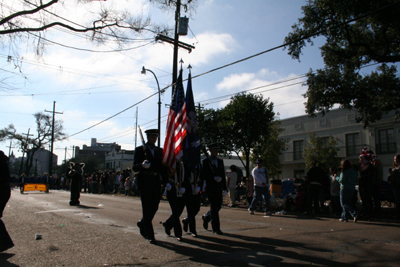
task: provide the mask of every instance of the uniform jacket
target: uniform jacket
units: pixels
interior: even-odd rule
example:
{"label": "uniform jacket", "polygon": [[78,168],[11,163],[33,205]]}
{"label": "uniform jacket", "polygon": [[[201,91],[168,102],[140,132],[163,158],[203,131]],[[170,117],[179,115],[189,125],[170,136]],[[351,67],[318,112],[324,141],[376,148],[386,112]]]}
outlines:
{"label": "uniform jacket", "polygon": [[[209,194],[214,192],[216,193],[220,193],[224,190],[227,191],[226,179],[225,174],[225,169],[223,160],[218,158],[217,161],[218,163],[216,168],[212,167],[213,165],[208,158],[207,158],[202,161],[202,167],[201,174],[202,180],[204,180],[206,184],[206,192]],[[218,176],[222,178],[221,182],[216,182],[214,178],[216,176]]]}
{"label": "uniform jacket", "polygon": [[[139,191],[141,186],[146,185],[150,185],[155,182],[158,184],[166,184],[167,180],[167,168],[162,165],[162,158],[163,150],[155,145],[154,152],[154,157],[150,150],[147,146],[148,142],[145,147],[141,146],[137,147],[135,150],[133,167],[132,169],[136,172],[138,172],[137,181]],[[142,163],[147,159],[151,164],[148,169],[143,168]]]}

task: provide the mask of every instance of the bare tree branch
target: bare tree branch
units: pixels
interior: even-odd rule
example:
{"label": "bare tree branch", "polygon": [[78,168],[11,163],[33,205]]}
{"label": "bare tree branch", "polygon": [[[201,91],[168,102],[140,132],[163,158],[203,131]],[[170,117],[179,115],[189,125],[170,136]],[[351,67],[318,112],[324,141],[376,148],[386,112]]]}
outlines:
{"label": "bare tree branch", "polygon": [[2,25],[15,18],[21,16],[25,15],[34,14],[58,2],[60,0],[53,0],[46,4],[43,4],[34,9],[30,10],[26,10],[17,12],[0,20],[0,25]]}
{"label": "bare tree branch", "polygon": [[102,26],[98,26],[89,28],[79,29],[73,27],[60,22],[55,22],[36,28],[18,28],[6,30],[0,30],[0,35],[7,34],[17,33],[22,32],[39,32],[55,26],[60,26],[76,32],[84,32],[100,30],[106,28],[114,26],[118,26],[118,23],[107,24]]}

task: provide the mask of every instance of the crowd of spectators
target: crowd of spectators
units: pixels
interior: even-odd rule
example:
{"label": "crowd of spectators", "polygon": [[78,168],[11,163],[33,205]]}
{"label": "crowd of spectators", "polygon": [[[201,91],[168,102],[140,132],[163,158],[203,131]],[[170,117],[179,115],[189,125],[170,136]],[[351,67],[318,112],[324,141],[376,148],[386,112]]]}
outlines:
{"label": "crowd of spectators", "polygon": [[[102,194],[110,194],[108,193],[131,195],[138,195],[138,192],[134,183],[134,177],[132,169],[128,168],[122,171],[101,170],[91,173],[85,173],[83,176],[81,186],[81,191],[85,193]],[[47,173],[40,175],[34,175],[28,176],[23,173],[20,177],[13,175],[12,178],[12,184],[21,186],[26,183],[33,184],[49,184],[49,189],[70,191],[70,180],[67,174],[58,175],[55,173],[51,176]]]}
{"label": "crowd of spectators", "polygon": [[[320,213],[329,213],[333,216],[341,217],[341,221],[346,221],[346,215],[354,209],[358,218],[363,218],[368,220],[372,218],[379,218],[381,214],[381,208],[382,192],[379,191],[383,185],[390,189],[385,193],[391,196],[391,201],[398,204],[395,217],[400,219],[400,155],[396,156],[393,164],[388,174],[388,182],[383,180],[382,165],[377,157],[370,150],[366,150],[361,153],[359,163],[348,162],[358,177],[354,185],[344,184],[343,177],[344,169],[332,166],[329,170],[329,174],[317,161],[302,179],[296,179],[297,184],[293,188],[293,192],[288,192],[283,201],[283,208],[303,212],[308,215],[312,215]],[[132,169],[128,168],[122,171],[100,170],[96,172],[84,174],[81,188],[83,193],[102,194],[123,194],[127,196],[138,196],[139,192],[135,183],[135,178]],[[254,180],[252,176],[244,177],[239,168],[233,165],[229,167],[232,172],[237,172],[235,179],[229,178],[233,176],[228,172],[229,198],[229,207],[233,207],[239,203],[248,208],[254,196]],[[61,190],[69,190],[70,182],[66,174],[60,175],[55,174],[51,176],[46,173],[40,176],[27,176],[23,174],[19,177],[13,176],[12,183],[21,185],[25,183],[48,183],[50,189]],[[201,203],[207,205],[207,195],[202,191]],[[351,187],[352,196],[344,198],[344,192],[348,192],[349,187]],[[275,194],[271,193],[272,199]]]}

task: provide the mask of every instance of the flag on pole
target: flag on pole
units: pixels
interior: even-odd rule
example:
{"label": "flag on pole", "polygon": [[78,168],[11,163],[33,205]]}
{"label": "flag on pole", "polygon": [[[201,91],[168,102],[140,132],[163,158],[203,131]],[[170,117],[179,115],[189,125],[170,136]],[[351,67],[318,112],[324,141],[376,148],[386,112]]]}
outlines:
{"label": "flag on pole", "polygon": [[198,132],[198,126],[196,113],[191,80],[191,73],[189,73],[186,94],[186,99],[187,121],[187,133],[184,144],[184,148],[182,161],[189,167],[192,172],[199,166],[201,158],[200,155],[200,140]]}
{"label": "flag on pole", "polygon": [[186,103],[185,99],[183,86],[182,81],[182,72],[181,70],[173,92],[172,99],[167,121],[166,130],[166,136],[163,150],[163,154],[162,163],[168,166],[172,174],[176,171],[176,160],[181,158],[183,154],[183,141],[186,135]]}

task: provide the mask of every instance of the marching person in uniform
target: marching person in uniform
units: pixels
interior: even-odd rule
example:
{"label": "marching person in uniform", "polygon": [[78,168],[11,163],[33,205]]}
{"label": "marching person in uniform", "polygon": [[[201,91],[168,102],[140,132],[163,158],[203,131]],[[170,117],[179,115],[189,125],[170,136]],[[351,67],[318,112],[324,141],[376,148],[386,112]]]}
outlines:
{"label": "marching person in uniform", "polygon": [[148,142],[144,144],[144,140],[142,136],[143,145],[136,148],[134,156],[133,171],[138,172],[137,181],[137,185],[141,195],[142,209],[142,219],[137,224],[140,230],[140,234],[144,237],[149,240],[152,245],[158,243],[155,239],[152,221],[158,209],[161,196],[161,186],[165,183],[167,176],[166,169],[162,164],[162,158],[163,150],[160,148],[155,146],[159,133],[158,129],[145,130]]}
{"label": "marching person in uniform", "polygon": [[223,160],[218,158],[217,157],[220,150],[218,143],[213,143],[208,145],[211,156],[206,158],[202,161],[202,165],[201,178],[205,181],[206,185],[206,190],[210,204],[210,209],[207,213],[202,216],[203,222],[203,227],[208,231],[208,223],[211,221],[212,228],[213,232],[219,235],[224,235],[220,228],[219,210],[221,209],[223,198],[227,193],[227,187],[225,175],[225,169]]}
{"label": "marching person in uniform", "polygon": [[195,217],[200,210],[201,197],[200,196],[200,191],[203,186],[203,182],[200,178],[200,171],[198,167],[194,172],[188,172],[185,176],[186,180],[188,184],[185,188],[186,188],[186,192],[184,196],[187,212],[187,217],[182,220],[183,225],[183,229],[186,233],[188,229],[193,237],[197,237],[196,224]]}
{"label": "marching person in uniform", "polygon": [[169,202],[171,209],[172,213],[170,217],[166,221],[161,223],[165,227],[165,232],[169,237],[172,227],[174,230],[174,234],[178,241],[182,241],[182,227],[180,221],[180,217],[184,209],[185,205],[184,197],[183,196],[186,191],[186,181],[184,164],[180,161],[176,161],[176,172],[171,176],[170,176],[166,185],[167,194],[167,198]]}

